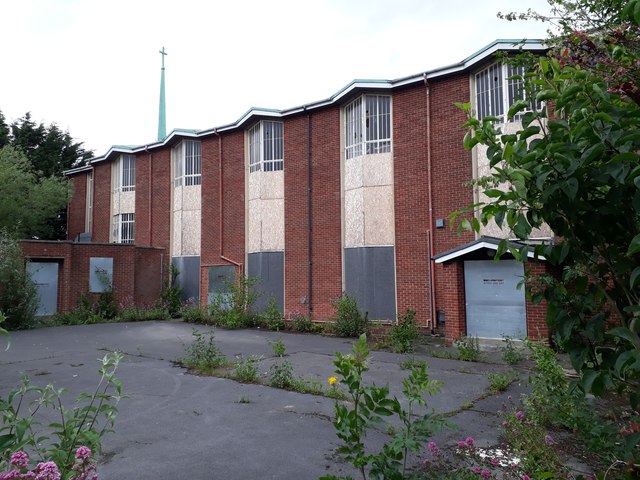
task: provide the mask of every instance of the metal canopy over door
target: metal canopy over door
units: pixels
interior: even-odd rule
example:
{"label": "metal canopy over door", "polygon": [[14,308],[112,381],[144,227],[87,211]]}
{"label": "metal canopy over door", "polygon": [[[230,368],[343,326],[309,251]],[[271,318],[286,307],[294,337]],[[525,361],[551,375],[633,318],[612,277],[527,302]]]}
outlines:
{"label": "metal canopy over door", "polygon": [[27,262],[27,271],[37,288],[39,305],[35,316],[45,316],[54,315],[57,311],[58,281],[58,272],[59,264],[56,262]]}
{"label": "metal canopy over door", "polygon": [[518,284],[522,279],[524,272],[524,267],[522,263],[515,260],[501,260],[497,262],[490,260],[464,261],[467,335],[482,338],[499,338],[506,336],[520,339],[526,335],[526,313],[524,288],[517,289]]}

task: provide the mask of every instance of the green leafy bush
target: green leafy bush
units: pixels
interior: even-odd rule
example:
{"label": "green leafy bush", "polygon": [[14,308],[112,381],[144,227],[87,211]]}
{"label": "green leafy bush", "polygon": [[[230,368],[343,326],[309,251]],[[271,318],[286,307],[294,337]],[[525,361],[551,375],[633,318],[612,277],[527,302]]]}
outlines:
{"label": "green leafy bush", "polygon": [[514,381],[518,379],[517,373],[512,370],[504,373],[496,372],[492,372],[487,374],[487,378],[489,382],[489,388],[492,393],[497,393],[505,391]]}
{"label": "green leafy bush", "polygon": [[260,357],[256,356],[250,356],[238,360],[235,364],[235,368],[233,374],[233,378],[239,381],[244,382],[252,383],[258,381],[258,368]]}
{"label": "green leafy bush", "polygon": [[389,336],[393,350],[397,353],[408,353],[413,351],[415,347],[415,343],[419,335],[419,330],[415,320],[416,311],[408,308],[405,314],[400,314],[398,320],[397,324],[393,325],[389,332]]}
{"label": "green leafy bush", "polygon": [[214,331],[212,329],[207,332],[202,333],[193,328],[192,334],[194,338],[190,345],[185,346],[185,357],[178,360],[179,362],[186,367],[194,369],[202,373],[212,373],[212,371],[228,364],[227,360],[215,343]]}
{"label": "green leafy bush", "polygon": [[510,365],[514,365],[520,363],[524,359],[524,355],[515,347],[513,339],[509,336],[505,336],[502,340],[505,345],[501,349],[502,353],[501,357],[506,363]]}
{"label": "green leafy bush", "polygon": [[190,307],[183,307],[181,315],[183,320],[188,323],[205,324],[209,323],[211,320],[208,313],[208,309],[206,307],[196,306]]}
{"label": "green leafy bush", "polygon": [[[337,358],[334,362],[336,372],[341,378],[340,383],[347,388],[347,402],[335,402],[335,419],[333,423],[338,437],[342,442],[342,446],[338,448],[338,453],[358,470],[364,480],[368,478],[401,479],[406,477],[408,455],[417,453],[432,435],[444,427],[446,423],[443,417],[428,409],[425,396],[439,393],[442,382],[430,380],[425,366],[412,367],[409,376],[403,380],[403,392],[407,407],[403,408],[397,397],[390,398],[388,386],[381,387],[374,385],[366,386],[362,375],[368,370],[367,363],[369,351],[364,333],[355,344],[351,354],[336,353]],[[391,441],[383,445],[382,450],[377,453],[372,453],[371,448],[365,444],[367,431],[376,427],[382,421],[382,417],[390,417],[396,415],[402,427],[396,430]],[[428,411],[417,415],[416,407]],[[329,480],[337,477],[326,476],[321,479]],[[336,381],[332,376],[330,383]]]}
{"label": "green leafy bush", "polygon": [[183,304],[182,297],[183,293],[181,288],[177,284],[177,278],[180,274],[179,269],[174,265],[170,263],[169,272],[169,278],[165,278],[159,304],[161,308],[165,309],[171,318],[179,318]]}
{"label": "green leafy bush", "polygon": [[[84,393],[79,395],[73,408],[67,408],[62,404],[64,389],[56,389],[50,384],[45,387],[39,387],[31,384],[29,378],[25,375],[21,385],[11,390],[6,399],[0,397],[0,414],[3,420],[0,430],[0,471],[6,466],[12,453],[28,450],[39,456],[42,461],[54,461],[66,479],[70,476],[75,460],[74,453],[78,447],[85,446],[95,453],[101,452],[101,439],[107,433],[112,431],[118,411],[117,404],[123,398],[120,381],[115,375],[123,354],[116,352],[105,355],[101,361],[100,380],[93,394]],[[41,425],[37,419],[48,417],[34,414],[48,411],[58,418],[46,426]]]}
{"label": "green leafy bush", "polygon": [[289,389],[294,385],[295,380],[293,374],[293,368],[290,362],[286,361],[272,364],[269,371],[270,380],[270,384],[276,388]]}
{"label": "green leafy bush", "polygon": [[147,321],[152,320],[168,320],[171,318],[167,311],[159,307],[147,308],[127,307],[121,312],[120,319],[125,322]]}
{"label": "green leafy bush", "polygon": [[284,319],[280,311],[276,301],[274,297],[270,297],[270,298],[264,310],[260,316],[260,322],[261,326],[267,329],[276,331],[285,330],[285,324]]}
{"label": "green leafy bush", "polygon": [[275,341],[270,343],[273,353],[276,357],[284,357],[286,354],[286,348],[284,342],[281,337],[279,339]]}
{"label": "green leafy bush", "polygon": [[34,325],[38,302],[38,298],[36,288],[27,272],[20,247],[17,241],[10,236],[5,230],[0,230],[0,309],[6,317],[5,327],[10,330],[30,328]]}
{"label": "green leafy bush", "polygon": [[476,362],[480,360],[481,354],[478,337],[462,337],[459,339],[454,341],[454,344],[457,349],[458,355],[458,359],[463,361]]}
{"label": "green leafy bush", "polygon": [[305,333],[318,333],[324,330],[323,329],[322,326],[316,324],[307,316],[299,313],[291,316],[291,329],[296,332]]}
{"label": "green leafy bush", "polygon": [[258,279],[247,277],[242,275],[235,281],[230,281],[226,282],[226,293],[220,293],[214,296],[211,304],[209,307],[209,312],[214,324],[218,326],[231,329],[246,328],[256,326],[256,322],[259,318],[251,310],[255,302],[259,297],[260,293],[257,288]]}
{"label": "green leafy bush", "polygon": [[359,309],[355,298],[344,293],[332,303],[336,313],[336,320],[332,326],[333,333],[340,337],[357,337],[365,332],[368,324],[367,315],[362,315]]}

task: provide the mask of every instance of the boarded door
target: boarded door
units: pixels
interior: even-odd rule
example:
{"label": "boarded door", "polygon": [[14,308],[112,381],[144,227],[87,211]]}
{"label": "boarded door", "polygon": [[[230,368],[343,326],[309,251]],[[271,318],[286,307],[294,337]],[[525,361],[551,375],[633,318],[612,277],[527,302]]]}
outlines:
{"label": "boarded door", "polygon": [[476,336],[480,338],[499,338],[506,336],[521,338],[526,335],[526,313],[524,288],[518,289],[517,285],[522,279],[524,269],[522,263],[515,260],[501,260],[497,262],[490,260],[464,261],[467,331],[468,336]]}
{"label": "boarded door", "polygon": [[36,314],[38,316],[45,316],[54,315],[57,311],[58,283],[58,263],[52,262],[27,262],[27,270],[36,286],[38,294],[39,305]]}

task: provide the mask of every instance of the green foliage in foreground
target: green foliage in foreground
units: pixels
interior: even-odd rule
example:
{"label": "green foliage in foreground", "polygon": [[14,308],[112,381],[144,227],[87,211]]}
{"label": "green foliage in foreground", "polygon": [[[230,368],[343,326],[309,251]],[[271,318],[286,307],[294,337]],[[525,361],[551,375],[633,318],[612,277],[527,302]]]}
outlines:
{"label": "green foliage in foreground", "polygon": [[[508,118],[522,118],[522,128],[511,134],[502,134],[494,117],[475,119],[469,105],[461,105],[469,112],[468,131],[464,141],[466,148],[485,147],[491,170],[489,175],[477,183],[489,200],[472,207],[479,211],[479,218],[463,219],[459,225],[479,231],[481,226],[494,221],[519,239],[527,240],[533,229],[548,225],[557,237],[558,243],[536,246],[536,253],[561,270],[560,279],[549,275],[528,279],[529,294],[534,302],[547,301],[548,309],[547,320],[562,348],[570,354],[572,365],[581,375],[580,387],[586,392],[601,396],[612,389],[625,392],[633,409],[640,409],[640,70],[640,0],[616,0],[608,3],[614,8],[598,9],[596,0],[585,0],[576,5],[592,17],[601,16],[600,27],[586,34],[566,29],[556,49],[547,57],[535,59],[519,58],[529,72],[523,77],[525,97],[554,107],[554,116],[549,119],[546,107],[532,110],[530,100],[518,100],[509,109]],[[498,247],[497,258],[508,250],[518,259],[526,260],[526,247],[515,249],[505,241]]]}
{"label": "green foliage in foreground", "polygon": [[[443,418],[432,410],[424,414],[415,414],[416,407],[426,408],[425,396],[439,393],[442,382],[430,380],[425,365],[412,366],[408,377],[403,380],[403,392],[407,406],[403,408],[396,397],[389,397],[389,386],[364,385],[363,374],[368,370],[367,363],[369,351],[364,333],[355,344],[351,354],[336,353],[337,358],[334,362],[341,384],[347,388],[349,403],[335,402],[335,422],[336,434],[343,444],[337,451],[359,471],[363,479],[403,479],[407,470],[408,454],[418,452],[431,435],[443,428],[446,424]],[[365,444],[366,432],[383,421],[383,417],[397,416],[402,427],[378,453],[371,453]],[[322,480],[334,480],[338,477],[326,476]]]}

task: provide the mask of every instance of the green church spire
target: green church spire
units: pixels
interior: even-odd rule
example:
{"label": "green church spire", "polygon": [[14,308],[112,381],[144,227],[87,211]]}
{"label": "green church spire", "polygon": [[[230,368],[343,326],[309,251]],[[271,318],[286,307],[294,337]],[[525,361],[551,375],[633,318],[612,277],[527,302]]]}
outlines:
{"label": "green church spire", "polygon": [[164,52],[164,46],[160,52],[162,56],[161,81],[160,90],[159,110],[158,131],[158,135],[157,137],[158,141],[163,141],[166,137],[166,119],[165,96],[165,73],[164,58],[168,54]]}

